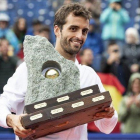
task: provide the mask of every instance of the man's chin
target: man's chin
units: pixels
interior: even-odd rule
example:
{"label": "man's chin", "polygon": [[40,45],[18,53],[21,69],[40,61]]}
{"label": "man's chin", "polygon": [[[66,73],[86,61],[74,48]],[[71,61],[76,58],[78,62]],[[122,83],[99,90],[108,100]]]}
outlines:
{"label": "man's chin", "polygon": [[72,55],[73,55],[77,54],[80,50],[80,49],[76,50],[72,50],[68,52]]}
{"label": "man's chin", "polygon": [[78,50],[80,50],[82,46],[73,46],[73,49]]}
{"label": "man's chin", "polygon": [[82,46],[70,46],[71,50],[72,53],[73,51],[73,54],[76,54],[80,51],[81,47]]}

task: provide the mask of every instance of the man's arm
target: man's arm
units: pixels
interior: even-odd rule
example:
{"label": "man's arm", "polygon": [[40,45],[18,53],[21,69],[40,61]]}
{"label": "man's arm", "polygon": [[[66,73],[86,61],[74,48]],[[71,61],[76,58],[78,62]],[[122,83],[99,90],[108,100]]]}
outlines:
{"label": "man's arm", "polygon": [[[116,125],[118,121],[118,115],[116,111],[114,109],[112,105],[110,107],[106,108],[104,112],[98,113],[94,116],[95,118],[98,117],[103,117],[105,118],[95,121],[94,120],[95,125],[99,128],[100,131],[107,134],[111,133],[114,128]],[[96,83],[98,84],[100,91],[100,92],[104,92],[105,90],[98,75],[96,74],[93,70],[92,74],[94,72],[95,74]]]}
{"label": "man's arm", "polygon": [[24,114],[20,115],[9,114],[8,116],[7,114],[6,121],[6,122],[8,126],[13,128],[15,134],[20,137],[23,138],[25,138],[30,135],[36,132],[34,131],[36,130],[28,129],[24,129],[22,126],[21,121],[21,117],[25,115]]}
{"label": "man's arm", "polygon": [[[22,63],[17,69],[13,76],[10,78],[9,79],[6,85],[5,85],[3,94],[1,94],[0,99],[0,124],[1,126],[6,128],[11,127],[13,128],[15,134],[19,136],[24,138],[28,136],[29,135],[35,131],[29,130],[25,130],[22,126],[20,122],[21,116],[23,115],[19,115],[23,113],[24,101],[25,94],[27,89],[27,69],[25,63]],[[18,114],[18,115],[11,114],[11,112]]]}

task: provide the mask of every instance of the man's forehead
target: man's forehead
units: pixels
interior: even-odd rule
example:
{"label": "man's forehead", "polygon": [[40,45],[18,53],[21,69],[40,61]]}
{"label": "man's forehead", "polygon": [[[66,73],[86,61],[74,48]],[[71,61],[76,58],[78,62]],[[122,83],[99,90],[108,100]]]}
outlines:
{"label": "man's forehead", "polygon": [[117,49],[119,48],[118,44],[115,44],[109,47],[111,51],[112,50]]}
{"label": "man's forehead", "polygon": [[89,20],[81,16],[74,16],[72,13],[68,15],[66,19],[66,24],[70,26],[73,26],[71,25],[76,26],[81,26],[81,25],[85,26],[89,28]]}

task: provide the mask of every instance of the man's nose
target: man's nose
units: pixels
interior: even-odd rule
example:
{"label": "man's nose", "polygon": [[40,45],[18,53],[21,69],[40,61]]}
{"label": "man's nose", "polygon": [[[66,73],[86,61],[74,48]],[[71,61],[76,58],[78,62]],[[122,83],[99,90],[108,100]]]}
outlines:
{"label": "man's nose", "polygon": [[79,40],[83,40],[84,37],[83,36],[82,31],[78,31],[76,35],[76,36]]}

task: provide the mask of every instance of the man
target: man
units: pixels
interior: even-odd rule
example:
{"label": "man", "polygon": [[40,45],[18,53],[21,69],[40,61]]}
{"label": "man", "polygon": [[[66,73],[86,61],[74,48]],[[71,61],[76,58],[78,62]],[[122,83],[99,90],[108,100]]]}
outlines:
{"label": "man", "polygon": [[[80,82],[81,88],[83,88],[91,85],[98,84],[103,93],[104,89],[99,78],[94,71],[90,68],[86,66],[80,66],[76,60],[76,54],[78,53],[86,39],[89,27],[89,23],[90,15],[88,11],[81,5],[76,3],[77,4],[73,4],[65,5],[58,10],[55,15],[54,28],[54,32],[56,36],[56,44],[55,49],[65,58],[74,61],[79,69],[80,73]],[[24,138],[32,134],[36,130],[27,130],[23,128],[20,122],[21,115],[23,111],[24,105],[24,98],[26,93],[27,87],[27,70],[26,65],[24,62],[17,70],[13,77],[9,79],[8,83],[4,88],[4,92],[0,99],[0,125],[4,127],[8,127],[8,126],[13,128],[16,135]],[[50,140],[54,139],[59,140],[87,140],[87,124],[79,126],[57,133],[40,138],[37,140]],[[105,108],[105,111],[101,113],[97,113],[94,117],[95,118],[98,116],[104,117],[104,119],[96,121],[95,122],[97,126],[102,132],[106,133],[110,133],[115,126],[117,122],[117,115],[114,111],[113,107]],[[11,115],[9,111],[14,111],[18,115]],[[7,104],[7,97],[9,101]]]}
{"label": "man", "polygon": [[123,86],[127,89],[127,87],[129,79],[131,73],[128,66],[126,64],[121,58],[121,56],[120,52],[119,47],[116,43],[115,41],[111,41],[109,44],[107,52],[108,52],[107,56],[103,56],[101,64],[101,68],[103,73],[111,73],[115,75]]}
{"label": "man", "polygon": [[116,40],[116,42],[119,46],[120,47],[120,51],[122,52],[124,44],[125,34],[125,27],[124,29],[125,24],[129,23],[130,18],[129,17],[128,13],[127,12],[122,6],[122,0],[109,0],[109,5],[102,13],[100,17],[100,21],[103,25],[102,36],[102,38],[104,42],[104,50],[106,51],[110,40]]}
{"label": "man", "polygon": [[94,59],[92,50],[87,48],[80,51],[80,56],[81,64],[84,65],[91,67],[92,67],[93,59]]}
{"label": "man", "polygon": [[15,71],[17,67],[17,65],[19,61],[17,57],[15,56],[10,57],[8,54],[9,50],[9,43],[7,39],[3,38],[1,39],[0,40],[0,95],[3,91],[3,87],[7,82],[8,79],[12,76]]}

